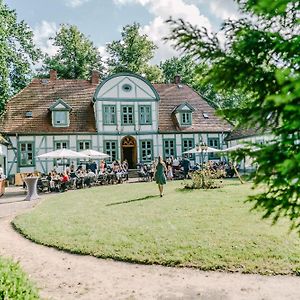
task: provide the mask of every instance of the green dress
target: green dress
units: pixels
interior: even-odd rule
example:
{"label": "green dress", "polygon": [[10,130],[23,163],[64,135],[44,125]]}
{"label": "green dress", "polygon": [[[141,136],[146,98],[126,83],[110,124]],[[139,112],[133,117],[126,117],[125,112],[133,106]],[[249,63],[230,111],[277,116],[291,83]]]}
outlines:
{"label": "green dress", "polygon": [[163,164],[159,163],[158,163],[156,167],[155,179],[157,184],[162,185],[166,184],[166,177],[164,172],[165,168]]}

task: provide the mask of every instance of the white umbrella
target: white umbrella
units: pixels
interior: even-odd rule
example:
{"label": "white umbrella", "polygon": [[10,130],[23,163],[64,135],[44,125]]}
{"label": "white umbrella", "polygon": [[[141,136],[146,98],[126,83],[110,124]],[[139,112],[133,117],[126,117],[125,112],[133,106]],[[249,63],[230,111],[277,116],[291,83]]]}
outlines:
{"label": "white umbrella", "polygon": [[86,155],[90,158],[99,159],[103,159],[111,157],[108,154],[100,152],[95,150],[89,149],[79,152]]}
{"label": "white umbrella", "polygon": [[60,149],[46,153],[36,156],[39,158],[53,158],[60,159],[85,158],[89,158],[87,155],[67,149],[63,148],[64,149]]}
{"label": "white umbrella", "polygon": [[210,147],[206,147],[205,150],[202,151],[200,147],[196,147],[192,149],[187,151],[183,152],[183,154],[196,154],[207,153],[211,153],[220,152],[220,150],[215,148]]}
{"label": "white umbrella", "polygon": [[238,144],[236,145],[235,145],[226,149],[220,151],[223,152],[231,152],[236,151],[240,149],[248,149],[254,151],[260,150],[258,149],[260,148],[256,147],[246,144]]}

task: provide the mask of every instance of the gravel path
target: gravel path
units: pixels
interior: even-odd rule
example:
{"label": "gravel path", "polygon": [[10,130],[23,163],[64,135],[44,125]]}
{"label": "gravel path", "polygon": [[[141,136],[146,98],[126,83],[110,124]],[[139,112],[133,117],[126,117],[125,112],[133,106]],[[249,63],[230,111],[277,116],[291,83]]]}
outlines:
{"label": "gravel path", "polygon": [[240,300],[245,299],[300,300],[300,277],[284,276],[275,276],[271,277],[256,275],[233,274],[217,272],[206,272],[193,269],[183,268],[184,269],[131,264],[100,259],[88,256],[82,256],[70,254],[51,248],[35,244],[24,238],[14,231],[10,223],[14,215],[34,206],[39,202],[13,202],[3,205],[3,197],[0,206],[0,256],[12,257],[15,261],[19,261],[23,268],[40,289],[41,298],[52,299],[135,299],[168,299],[172,300],[181,299],[236,299]]}

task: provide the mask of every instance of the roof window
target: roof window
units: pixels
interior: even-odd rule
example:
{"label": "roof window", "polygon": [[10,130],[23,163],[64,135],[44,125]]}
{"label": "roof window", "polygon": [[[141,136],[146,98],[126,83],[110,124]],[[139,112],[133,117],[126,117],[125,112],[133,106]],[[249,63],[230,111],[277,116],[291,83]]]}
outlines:
{"label": "roof window", "polygon": [[209,117],[207,113],[203,113],[203,117],[206,119],[210,118]]}
{"label": "roof window", "polygon": [[28,111],[25,113],[25,117],[28,118],[32,118],[33,114],[32,115],[32,111]]}

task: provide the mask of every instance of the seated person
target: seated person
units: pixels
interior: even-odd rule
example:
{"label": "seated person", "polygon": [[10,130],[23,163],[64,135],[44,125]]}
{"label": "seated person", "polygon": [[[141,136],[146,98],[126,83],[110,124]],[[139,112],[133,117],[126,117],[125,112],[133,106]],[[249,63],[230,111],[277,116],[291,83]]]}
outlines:
{"label": "seated person", "polygon": [[61,190],[64,191],[67,189],[67,184],[69,181],[69,177],[65,171],[63,174],[62,173],[60,178],[61,184]]}
{"label": "seated person", "polygon": [[70,177],[70,181],[71,185],[74,189],[76,186],[76,181],[78,178],[78,177],[76,173],[72,168],[69,176]]}
{"label": "seated person", "polygon": [[84,178],[84,184],[89,187],[91,187],[91,184],[95,181],[96,177],[96,175],[93,171],[89,169]]}

